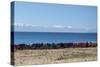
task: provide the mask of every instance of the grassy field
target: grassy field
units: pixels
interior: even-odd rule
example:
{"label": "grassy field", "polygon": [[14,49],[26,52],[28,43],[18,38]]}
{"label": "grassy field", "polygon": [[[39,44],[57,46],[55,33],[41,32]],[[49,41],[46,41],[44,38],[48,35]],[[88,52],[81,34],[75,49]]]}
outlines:
{"label": "grassy field", "polygon": [[16,50],[14,53],[14,61],[15,65],[30,65],[35,64],[33,65],[42,64],[47,64],[60,63],[75,62],[91,61],[96,61],[97,59],[97,48],[95,47],[91,47],[89,48],[72,48],[58,49],[46,49],[38,50],[40,49],[32,50]]}

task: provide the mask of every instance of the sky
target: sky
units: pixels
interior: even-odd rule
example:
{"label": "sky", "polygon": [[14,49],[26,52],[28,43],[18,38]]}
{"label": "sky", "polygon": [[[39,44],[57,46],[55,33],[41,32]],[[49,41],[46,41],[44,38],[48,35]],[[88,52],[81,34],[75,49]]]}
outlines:
{"label": "sky", "polygon": [[19,31],[24,32],[22,31],[29,32],[78,32],[82,33],[87,32],[97,32],[97,7],[95,6],[86,6],[80,5],[62,4],[58,4],[44,3],[28,2],[14,2],[14,31]]}

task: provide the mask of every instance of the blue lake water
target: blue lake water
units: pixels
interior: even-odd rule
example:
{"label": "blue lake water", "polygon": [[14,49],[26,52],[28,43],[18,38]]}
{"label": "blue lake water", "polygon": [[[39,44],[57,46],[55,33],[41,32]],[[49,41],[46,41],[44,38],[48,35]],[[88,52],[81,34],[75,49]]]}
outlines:
{"label": "blue lake water", "polygon": [[97,41],[97,33],[64,33],[50,32],[14,32],[14,43],[17,44],[24,43],[28,44],[35,43],[43,43],[41,42],[46,43],[56,43],[65,42],[63,43],[67,42],[65,43],[70,42],[85,42],[89,41],[87,42],[92,41]]}

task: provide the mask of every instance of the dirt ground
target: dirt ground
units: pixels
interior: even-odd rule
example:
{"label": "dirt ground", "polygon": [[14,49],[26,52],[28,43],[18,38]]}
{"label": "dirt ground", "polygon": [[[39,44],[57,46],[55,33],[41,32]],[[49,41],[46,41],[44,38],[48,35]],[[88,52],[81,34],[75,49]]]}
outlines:
{"label": "dirt ground", "polygon": [[19,65],[17,66],[22,65],[20,66],[25,65],[31,65],[44,64],[48,64],[63,63],[76,62],[91,61],[96,61],[97,59],[97,48],[95,47],[92,47],[88,48],[72,48],[58,49],[46,49],[38,50],[40,49],[33,50],[35,49],[31,50],[16,50],[14,53],[14,61],[15,65]]}

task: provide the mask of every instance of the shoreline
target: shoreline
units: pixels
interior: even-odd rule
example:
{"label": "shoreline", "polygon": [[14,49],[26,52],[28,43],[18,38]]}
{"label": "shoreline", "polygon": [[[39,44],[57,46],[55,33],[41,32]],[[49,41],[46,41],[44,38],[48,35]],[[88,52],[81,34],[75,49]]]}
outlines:
{"label": "shoreline", "polygon": [[17,50],[30,49],[55,49],[68,48],[75,48],[80,47],[80,48],[93,47],[97,47],[97,42],[80,42],[76,43],[78,42],[74,43],[64,43],[60,42],[62,43],[37,43],[27,44],[21,43],[23,44],[12,44],[11,46],[12,52],[13,50]]}
{"label": "shoreline", "polygon": [[21,32],[26,33],[24,32],[33,33],[84,33],[82,34],[87,33],[93,33],[97,34],[97,32],[45,32],[33,31],[35,32],[27,31],[11,31],[11,33]]}

